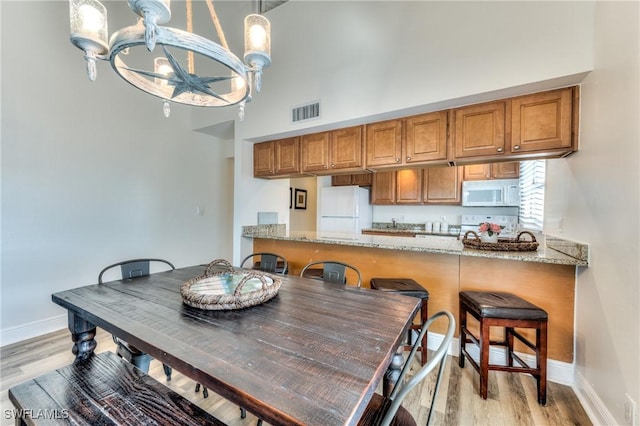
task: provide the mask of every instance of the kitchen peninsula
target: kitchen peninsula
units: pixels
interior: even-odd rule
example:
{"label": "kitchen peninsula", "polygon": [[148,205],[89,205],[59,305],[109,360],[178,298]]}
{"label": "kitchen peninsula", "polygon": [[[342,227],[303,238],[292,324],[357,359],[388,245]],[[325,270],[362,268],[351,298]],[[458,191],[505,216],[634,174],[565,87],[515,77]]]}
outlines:
{"label": "kitchen peninsula", "polygon": [[[471,290],[508,291],[523,297],[546,310],[549,315],[549,336],[548,353],[549,359],[571,364],[574,360],[574,331],[575,281],[577,268],[588,266],[588,249],[586,245],[544,236],[538,238],[540,245],[537,251],[527,252],[502,252],[466,249],[459,239],[448,237],[417,238],[373,235],[360,235],[354,238],[324,238],[314,232],[286,232],[285,225],[244,226],[243,237],[253,239],[253,252],[273,252],[284,256],[289,263],[290,274],[297,275],[309,261],[334,259],[350,263],[359,269],[363,277],[363,287],[368,287],[372,277],[405,277],[414,279],[430,292],[429,307],[430,313],[445,309],[458,314],[458,291]],[[436,329],[437,334],[445,331]]]}

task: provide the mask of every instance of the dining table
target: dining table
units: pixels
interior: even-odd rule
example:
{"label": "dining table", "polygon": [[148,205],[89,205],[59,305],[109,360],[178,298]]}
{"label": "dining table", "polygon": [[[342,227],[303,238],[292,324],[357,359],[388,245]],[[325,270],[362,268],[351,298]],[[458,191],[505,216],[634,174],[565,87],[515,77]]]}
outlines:
{"label": "dining table", "polygon": [[401,345],[420,306],[420,299],[364,288],[335,284],[289,275],[277,275],[281,282],[276,296],[265,302],[244,309],[211,310],[186,305],[180,290],[182,284],[203,275],[208,265],[196,265],[139,277],[81,286],[52,294],[52,301],[66,309],[76,361],[92,356],[96,348],[95,334],[98,327],[125,341],[269,423],[275,425],[355,425],[382,381],[385,390],[392,387],[402,365]]}

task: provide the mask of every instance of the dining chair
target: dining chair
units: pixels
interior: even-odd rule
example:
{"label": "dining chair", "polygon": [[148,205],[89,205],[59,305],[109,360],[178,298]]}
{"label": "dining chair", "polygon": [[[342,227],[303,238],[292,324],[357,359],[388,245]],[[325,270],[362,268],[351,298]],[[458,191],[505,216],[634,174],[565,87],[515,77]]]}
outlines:
{"label": "dining chair", "polygon": [[[300,276],[309,278],[318,279],[327,282],[337,284],[347,284],[347,271],[353,271],[357,277],[356,287],[361,287],[362,280],[362,276],[359,270],[353,266],[343,262],[332,260],[327,260],[325,261],[316,261],[308,263],[301,271]],[[318,266],[323,266],[320,268],[315,268]]]}
{"label": "dining chair", "polygon": [[[456,328],[455,319],[452,313],[445,311],[440,311],[429,318],[423,327],[405,363],[394,389],[387,398],[375,392],[357,425],[362,426],[387,426],[392,424],[396,426],[408,426],[417,424],[410,412],[400,405],[404,398],[432,372],[439,365],[433,389],[426,425],[430,424],[434,410],[433,408],[440,386],[446,362],[446,357]],[[427,333],[430,326],[441,317],[447,317],[448,323],[446,334],[438,347],[426,364],[419,368],[412,377],[405,382],[405,377],[413,365],[414,359],[423,336]]]}
{"label": "dining chair", "polygon": [[[127,260],[115,263],[106,267],[99,273],[98,280],[98,284],[103,284],[103,275],[112,269],[119,267],[122,279],[127,280],[149,275],[151,262],[156,263],[163,264],[173,270],[175,270],[174,264],[164,259],[148,258],[136,259]],[[143,352],[131,345],[126,341],[115,336],[112,336],[117,346],[116,352],[118,356],[130,362],[145,373],[149,372],[151,356]],[[164,363],[163,365],[164,372],[168,381],[171,380],[172,368]]]}
{"label": "dining chair", "polygon": [[[243,260],[240,265],[241,268],[246,268],[268,272],[280,274],[284,275],[288,273],[288,263],[285,258],[275,253],[263,252],[259,252],[255,253],[252,253]],[[251,260],[251,265],[246,265],[246,263]]]}

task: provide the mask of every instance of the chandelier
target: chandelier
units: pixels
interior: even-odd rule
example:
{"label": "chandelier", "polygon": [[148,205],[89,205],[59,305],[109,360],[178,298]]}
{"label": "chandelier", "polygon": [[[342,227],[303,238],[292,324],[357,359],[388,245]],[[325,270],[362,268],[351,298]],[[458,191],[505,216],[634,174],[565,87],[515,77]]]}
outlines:
{"label": "chandelier", "polygon": [[[171,18],[170,0],[128,0],[129,8],[139,16],[137,24],[117,30],[108,41],[107,14],[106,7],[96,0],[70,0],[70,42],[85,52],[88,78],[93,82],[97,77],[96,60],[109,61],[114,71],[126,81],[141,90],[162,99],[164,115],[168,117],[170,113],[170,102],[203,107],[218,107],[239,105],[239,117],[243,120],[245,103],[251,100],[253,92],[260,93],[262,70],[271,64],[270,51],[270,23],[263,15],[249,14],[244,20],[244,63],[230,51],[211,0],[205,0],[221,45],[193,33],[192,0],[186,0],[187,31],[164,26]],[[155,57],[148,52],[155,52],[161,55]],[[199,72],[194,71],[197,59]]]}

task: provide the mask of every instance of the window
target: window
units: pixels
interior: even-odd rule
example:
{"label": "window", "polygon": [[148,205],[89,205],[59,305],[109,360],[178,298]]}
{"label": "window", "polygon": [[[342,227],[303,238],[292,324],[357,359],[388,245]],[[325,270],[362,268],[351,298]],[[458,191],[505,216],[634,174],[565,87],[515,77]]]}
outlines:
{"label": "window", "polygon": [[543,231],[544,215],[544,198],[545,176],[545,160],[537,160],[533,161],[524,161],[520,162],[520,190],[521,196],[519,216],[519,222],[524,229],[539,231]]}

